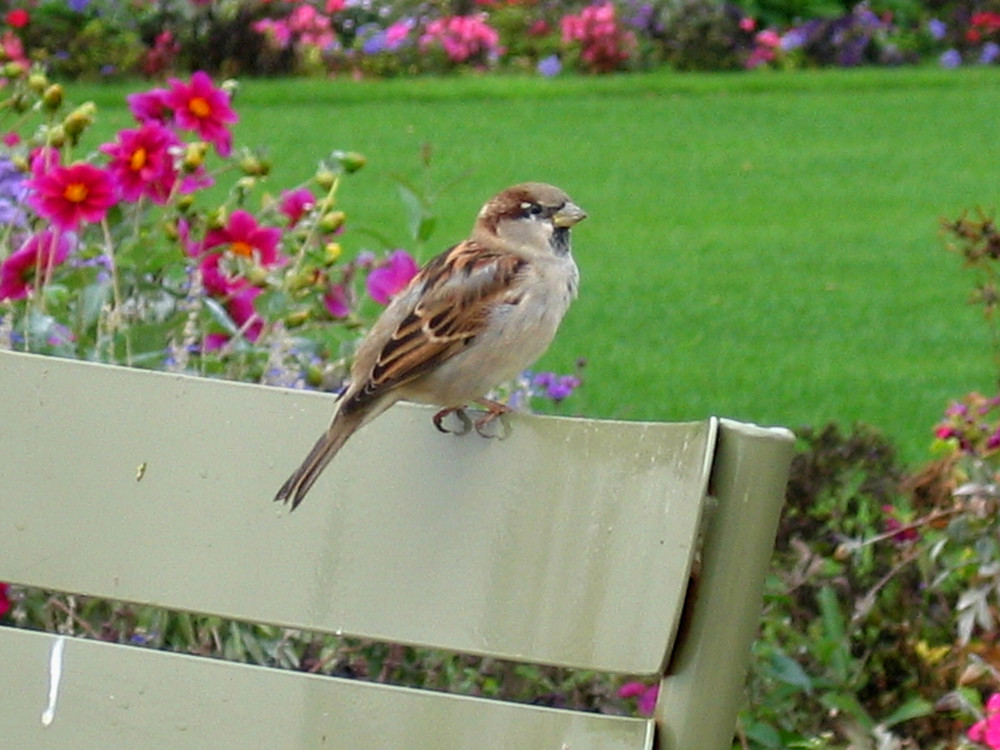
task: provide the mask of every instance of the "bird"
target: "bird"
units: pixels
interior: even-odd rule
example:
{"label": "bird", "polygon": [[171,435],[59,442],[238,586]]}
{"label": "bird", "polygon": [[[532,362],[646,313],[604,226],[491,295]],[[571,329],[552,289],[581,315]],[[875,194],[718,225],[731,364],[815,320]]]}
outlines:
{"label": "bird", "polygon": [[447,432],[441,420],[455,412],[468,424],[463,408],[474,402],[487,410],[474,424],[478,433],[489,422],[509,411],[510,407],[486,397],[491,390],[522,372],[546,351],[578,290],[579,272],[571,252],[570,229],[588,215],[561,189],[539,181],[510,186],[486,202],[478,213],[469,237],[429,261],[388,304],[357,347],[346,388],[339,397],[331,423],[301,464],[278,490],[274,499],[297,508],[327,465],[353,434],[401,399],[441,406],[432,421],[439,430]]}

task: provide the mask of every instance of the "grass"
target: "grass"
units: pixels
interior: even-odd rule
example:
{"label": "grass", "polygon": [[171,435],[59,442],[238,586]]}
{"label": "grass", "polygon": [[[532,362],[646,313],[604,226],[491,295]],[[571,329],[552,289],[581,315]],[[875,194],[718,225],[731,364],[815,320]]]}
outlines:
{"label": "grass", "polygon": [[[564,187],[591,215],[575,232],[575,252],[583,275],[582,293],[542,366],[569,371],[577,357],[587,357],[586,385],[566,407],[575,414],[632,419],[697,419],[712,414],[793,426],[839,421],[871,423],[895,439],[910,462],[926,458],[931,429],[948,399],[975,388],[994,388],[986,327],[965,301],[971,281],[943,246],[937,222],[974,206],[996,207],[1000,142],[995,136],[995,114],[1000,104],[1000,70],[914,69],[706,75],[660,73],[606,78],[535,79],[484,77],[367,82],[299,80],[243,82],[239,98],[238,143],[267,145],[275,166],[271,190],[285,188],[311,175],[317,159],[336,147],[366,153],[370,166],[344,184],[341,204],[356,226],[370,226],[407,247],[404,216],[391,176],[399,173],[435,188],[461,178],[437,200],[438,228],[423,258],[463,237],[482,200],[507,184],[532,178]],[[73,99],[94,98],[101,107],[103,134],[129,122],[121,103],[125,87],[70,87]],[[432,165],[420,169],[422,145],[432,146]]]}

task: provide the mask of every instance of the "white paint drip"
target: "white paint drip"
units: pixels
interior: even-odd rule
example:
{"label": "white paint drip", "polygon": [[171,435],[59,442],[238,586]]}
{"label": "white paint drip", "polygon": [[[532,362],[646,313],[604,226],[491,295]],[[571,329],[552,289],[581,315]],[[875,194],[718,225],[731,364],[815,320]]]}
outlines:
{"label": "white paint drip", "polygon": [[54,719],[63,663],[63,654],[66,636],[59,636],[53,645],[50,656],[50,676],[48,704],[41,717],[42,724],[47,727],[51,725]]}

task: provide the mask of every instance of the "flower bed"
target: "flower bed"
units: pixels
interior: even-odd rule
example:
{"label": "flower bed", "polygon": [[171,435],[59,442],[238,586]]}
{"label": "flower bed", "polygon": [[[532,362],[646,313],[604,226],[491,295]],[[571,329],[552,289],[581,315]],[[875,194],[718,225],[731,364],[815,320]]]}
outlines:
{"label": "flower bed", "polygon": [[607,73],[667,64],[679,69],[724,69],[910,63],[937,59],[944,66],[995,63],[1000,55],[1000,12],[974,3],[873,2],[857,4],[819,0],[721,3],[716,0],[601,0],[591,3],[557,3],[546,0],[478,0],[472,3],[434,5],[404,0],[379,4],[331,0],[174,0],[123,4],[106,0],[38,0],[4,3],[0,31],[0,59],[21,68],[40,62],[53,75],[94,77],[137,74],[156,76],[202,69],[224,75],[330,75],[381,76],[439,73],[459,69],[532,71],[548,77],[564,71]]}

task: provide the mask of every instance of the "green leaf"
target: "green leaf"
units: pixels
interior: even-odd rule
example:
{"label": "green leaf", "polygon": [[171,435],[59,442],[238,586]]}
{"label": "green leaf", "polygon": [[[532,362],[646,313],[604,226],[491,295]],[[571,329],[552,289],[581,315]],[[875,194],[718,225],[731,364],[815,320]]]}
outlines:
{"label": "green leaf", "polygon": [[264,291],[254,299],[253,305],[255,310],[260,316],[266,320],[274,320],[282,317],[291,311],[291,300],[288,294],[282,290],[278,289],[270,289]]}
{"label": "green leaf", "polygon": [[932,703],[920,697],[914,697],[909,700],[892,712],[882,723],[887,729],[903,722],[929,715],[934,711],[934,707]]}
{"label": "green leaf", "polygon": [[777,679],[786,684],[801,688],[805,693],[811,693],[813,688],[813,680],[797,661],[783,653],[774,653],[771,659],[771,665],[773,676]]}
{"label": "green leaf", "polygon": [[827,708],[833,709],[850,717],[866,730],[870,732],[875,725],[874,721],[858,700],[856,696],[850,693],[842,692],[829,692],[822,696],[821,701]]}
{"label": "green leaf", "polygon": [[238,334],[239,328],[232,319],[222,304],[212,297],[204,297],[203,303],[213,319],[228,333],[234,336]]}
{"label": "green leaf", "polygon": [[105,305],[111,297],[112,291],[110,281],[99,282],[86,286],[82,291],[78,308],[78,312],[81,329],[85,330],[89,329],[96,324]]}

